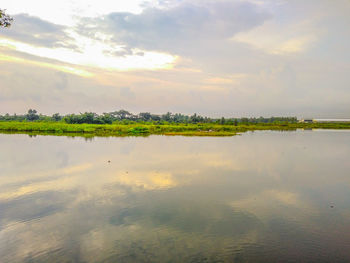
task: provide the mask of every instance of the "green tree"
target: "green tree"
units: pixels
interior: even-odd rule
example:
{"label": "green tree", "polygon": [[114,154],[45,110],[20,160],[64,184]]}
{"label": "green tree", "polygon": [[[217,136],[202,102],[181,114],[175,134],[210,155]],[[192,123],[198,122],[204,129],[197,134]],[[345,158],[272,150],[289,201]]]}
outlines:
{"label": "green tree", "polygon": [[243,118],[241,118],[241,122],[244,124],[248,124],[249,123],[249,119],[245,117]]}
{"label": "green tree", "polygon": [[104,114],[98,117],[99,123],[104,124],[112,124],[113,120],[112,116],[111,115],[107,113],[102,113]]}
{"label": "green tree", "polygon": [[52,115],[52,119],[55,121],[60,121],[62,118],[63,117],[58,114],[60,113],[56,113]]}
{"label": "green tree", "polygon": [[1,9],[0,10],[0,27],[9,27],[13,21],[13,18],[9,16],[9,15],[5,13],[5,10]]}
{"label": "green tree", "polygon": [[225,124],[225,118],[223,116],[220,121],[220,124],[223,125]]}
{"label": "green tree", "polygon": [[162,120],[169,122],[172,120],[172,113],[171,112],[167,112],[167,113],[162,115]]}
{"label": "green tree", "polygon": [[131,113],[127,111],[122,109],[122,110],[117,111],[109,113],[112,117],[113,118],[119,120],[129,119],[133,116],[132,115]]}
{"label": "green tree", "polygon": [[144,121],[148,121],[151,120],[152,116],[149,112],[141,112],[143,113],[139,113],[139,118]]}
{"label": "green tree", "polygon": [[28,121],[32,121],[37,120],[39,119],[39,115],[38,115],[36,110],[34,109],[29,109],[27,115],[26,113],[26,118]]}

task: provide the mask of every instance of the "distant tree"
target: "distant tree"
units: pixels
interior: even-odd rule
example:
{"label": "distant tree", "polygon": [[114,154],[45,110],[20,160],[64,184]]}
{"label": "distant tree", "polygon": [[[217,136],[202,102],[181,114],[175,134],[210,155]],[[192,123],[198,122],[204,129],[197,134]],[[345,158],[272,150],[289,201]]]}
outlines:
{"label": "distant tree", "polygon": [[223,116],[220,121],[220,124],[223,125],[225,124],[225,118]]}
{"label": "distant tree", "polygon": [[86,113],[74,114],[67,115],[63,118],[65,122],[71,124],[80,124],[84,123],[91,124],[112,124],[113,120],[113,118],[111,114],[107,113],[103,113],[103,115],[99,115],[95,113],[91,112],[84,112]]}
{"label": "distant tree", "polygon": [[147,112],[142,112],[144,113],[139,113],[139,115],[140,119],[144,121],[148,121],[151,120],[152,116],[151,113]]}
{"label": "distant tree", "polygon": [[187,123],[189,120],[189,116],[184,115],[179,113],[177,113],[173,115],[173,119],[175,123]]}
{"label": "distant tree", "polygon": [[103,113],[103,115],[102,115],[97,118],[101,124],[112,124],[113,120],[112,116],[111,115],[107,113]]}
{"label": "distant tree", "polygon": [[160,121],[161,120],[161,116],[154,114],[152,114],[151,117],[152,120],[155,121]]}
{"label": "distant tree", "polygon": [[6,14],[4,9],[0,9],[0,27],[9,27],[11,24],[13,20],[12,16],[11,18],[8,14]]}
{"label": "distant tree", "polygon": [[204,120],[204,118],[202,116],[198,115],[195,113],[191,116],[190,117],[190,122],[192,123],[196,123],[203,122]]}
{"label": "distant tree", "polygon": [[244,124],[248,124],[249,123],[249,119],[245,117],[243,118],[241,118],[241,122]]}
{"label": "distant tree", "polygon": [[172,113],[171,112],[167,112],[167,113],[162,115],[162,120],[169,122],[172,120]]}
{"label": "distant tree", "polygon": [[94,123],[94,119],[97,114],[92,112],[85,112],[84,114],[80,114],[82,119],[82,122],[80,123],[90,123],[90,124]]}
{"label": "distant tree", "polygon": [[52,119],[55,121],[60,121],[62,118],[63,117],[58,114],[60,113],[56,113],[52,115]]}
{"label": "distant tree", "polygon": [[39,119],[39,115],[38,115],[36,110],[34,109],[29,109],[27,115],[26,113],[26,118],[28,121],[32,121],[37,120]]}
{"label": "distant tree", "polygon": [[133,115],[129,112],[125,110],[122,109],[122,110],[117,111],[109,113],[112,117],[113,118],[118,120],[131,119]]}

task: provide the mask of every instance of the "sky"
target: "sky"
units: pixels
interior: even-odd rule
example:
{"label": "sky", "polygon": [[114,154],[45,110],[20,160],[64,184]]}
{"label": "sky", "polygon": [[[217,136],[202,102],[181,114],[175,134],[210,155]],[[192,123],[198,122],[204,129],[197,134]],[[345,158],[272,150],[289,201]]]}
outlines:
{"label": "sky", "polygon": [[0,28],[0,114],[11,113],[24,113],[31,107],[44,114],[52,114],[58,112],[62,114],[91,111],[99,113],[125,109],[135,113],[141,112],[164,113],[169,111],[190,114],[195,113],[211,117],[294,116],[301,118],[350,118],[350,0],[135,0],[62,0],[58,1],[36,0],[0,1],[0,8],[15,18],[10,28]]}

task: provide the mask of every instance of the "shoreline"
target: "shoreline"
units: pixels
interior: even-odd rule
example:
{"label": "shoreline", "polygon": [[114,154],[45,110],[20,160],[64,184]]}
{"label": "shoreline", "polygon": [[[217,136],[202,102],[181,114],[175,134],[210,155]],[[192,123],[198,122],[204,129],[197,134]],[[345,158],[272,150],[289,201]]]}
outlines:
{"label": "shoreline", "polygon": [[163,135],[174,136],[178,135],[185,136],[206,136],[210,137],[215,136],[232,136],[249,131],[268,130],[287,131],[291,131],[299,129],[350,129],[350,123],[271,123],[267,124],[263,123],[253,124],[226,125],[202,123],[196,124],[186,124],[182,123],[174,124],[144,124],[140,123],[132,124],[69,124],[61,122],[17,122],[12,121],[8,122],[0,122],[0,133],[7,134],[49,135],[56,136],[106,137],[142,136],[155,135]]}

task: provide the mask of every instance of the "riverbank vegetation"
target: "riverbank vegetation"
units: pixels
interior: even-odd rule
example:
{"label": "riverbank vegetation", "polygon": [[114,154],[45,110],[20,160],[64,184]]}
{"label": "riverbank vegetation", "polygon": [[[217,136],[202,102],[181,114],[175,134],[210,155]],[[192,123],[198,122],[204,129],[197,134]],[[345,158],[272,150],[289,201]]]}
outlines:
{"label": "riverbank vegetation", "polygon": [[26,115],[0,115],[0,133],[7,133],[46,134],[60,135],[81,136],[89,137],[96,136],[146,136],[151,134],[170,135],[201,136],[231,136],[248,131],[263,130],[275,130],[284,131],[300,129],[350,129],[350,123],[299,123],[295,117],[247,118],[222,118],[216,119],[204,117],[195,114],[191,116],[169,113],[162,115],[155,115],[146,113],[142,113],[135,115],[123,110],[111,113],[105,113],[101,115],[94,113],[71,114],[64,116],[57,114],[51,116],[47,116],[40,114],[35,110],[30,109]]}
{"label": "riverbank vegetation", "polygon": [[2,121],[0,124],[0,133],[14,133],[37,134],[69,135],[74,136],[84,136],[88,137],[95,136],[144,136],[152,134],[167,135],[203,136],[231,136],[248,131],[263,130],[273,130],[284,131],[300,129],[350,129],[350,123],[284,123],[279,124],[275,123],[245,124],[232,125],[210,124],[206,123],[188,124],[180,123],[164,124],[142,123],[125,124],[121,123],[115,124],[69,124],[62,122],[20,122],[14,121],[6,122]]}

